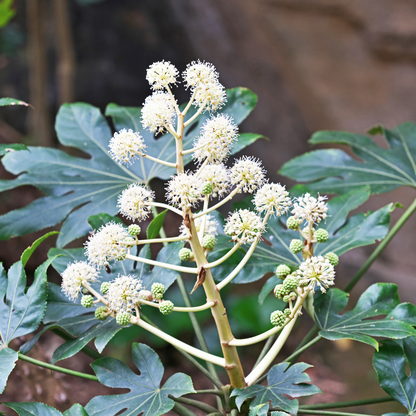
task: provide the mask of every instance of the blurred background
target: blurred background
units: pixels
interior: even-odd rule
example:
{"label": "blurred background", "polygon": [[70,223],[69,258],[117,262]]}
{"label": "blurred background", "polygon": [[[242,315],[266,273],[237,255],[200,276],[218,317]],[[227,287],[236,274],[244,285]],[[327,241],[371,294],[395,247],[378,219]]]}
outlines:
{"label": "blurred background", "polygon": [[[169,60],[182,71],[188,62],[198,58],[214,63],[226,88],[244,85],[258,94],[258,105],[241,127],[242,131],[260,133],[271,139],[261,141],[245,151],[262,159],[271,179],[292,185],[286,178],[278,176],[277,171],[284,162],[310,149],[307,140],[315,130],[336,129],[360,133],[379,123],[391,128],[404,121],[416,121],[416,2],[407,0],[160,0],[2,0],[0,7],[12,6],[11,18],[0,31],[0,96],[18,98],[31,104],[36,109],[4,107],[0,109],[0,142],[60,147],[53,128],[55,115],[63,102],[85,101],[103,109],[111,102],[127,106],[140,106],[150,92],[145,76],[146,68],[156,60]],[[316,366],[309,372],[314,382],[327,393],[316,399],[320,401],[358,399],[383,395],[371,366],[372,347],[359,344],[323,342],[317,345],[301,358]],[[20,364],[1,400],[45,401],[64,410],[76,399],[85,404],[97,391],[92,382],[76,381]],[[352,293],[353,300],[374,281],[398,282],[402,300],[415,302],[416,281],[414,273],[416,262],[413,252],[416,218],[412,218],[400,232]],[[338,287],[343,288],[375,247],[354,250],[344,255],[338,268]],[[0,214],[25,205],[42,194],[29,186],[0,194]],[[0,243],[0,258],[8,268],[38,235],[33,234]],[[414,198],[412,189],[401,189],[390,193],[372,197],[363,209],[376,209],[390,202],[400,201],[406,208]],[[48,358],[61,341],[52,337],[33,353]],[[312,324],[306,318],[289,342],[294,347]],[[255,329],[267,323],[267,313],[248,314]],[[48,245],[44,244],[28,266],[34,269],[46,256]],[[180,360],[172,350],[165,348],[171,358],[162,360],[174,370]],[[84,359],[63,364],[88,369],[89,360]],[[397,408],[391,405],[377,405],[372,411],[387,412]],[[236,288],[244,297],[253,286]],[[187,93],[178,88],[179,101],[186,101]],[[117,348],[119,340],[108,347],[125,357]],[[142,334],[132,333],[124,337],[144,339]],[[244,303],[256,305],[255,298],[246,297]],[[13,176],[2,170],[1,177],[10,180]],[[240,302],[233,311],[248,309]],[[400,209],[395,209],[393,222],[401,215]],[[30,385],[22,389],[22,380]],[[49,385],[41,388],[46,378]],[[378,138],[381,147],[387,144]]]}

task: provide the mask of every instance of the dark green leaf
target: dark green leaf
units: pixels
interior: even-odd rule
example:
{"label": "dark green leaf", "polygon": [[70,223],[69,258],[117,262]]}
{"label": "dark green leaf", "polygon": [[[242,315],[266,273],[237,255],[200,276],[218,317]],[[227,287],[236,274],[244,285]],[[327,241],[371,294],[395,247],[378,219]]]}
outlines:
{"label": "dark green leaf", "polygon": [[4,347],[0,347],[0,394],[3,393],[6,386],[8,377],[14,368],[18,357],[18,353],[10,348]]}
{"label": "dark green leaf", "polygon": [[[26,277],[21,260],[9,268],[7,280],[2,264],[0,267],[0,278],[3,282],[0,286],[0,335],[3,344],[8,345],[12,339],[31,333],[37,329],[42,319],[45,312],[47,297],[47,269],[54,259],[50,258],[36,269],[33,283],[26,292]],[[3,301],[5,295],[5,304]]]}
{"label": "dark green leaf", "polygon": [[21,258],[22,266],[25,267],[28,261],[33,253],[36,249],[44,240],[50,236],[55,235],[60,233],[56,231],[53,231],[46,234],[38,239],[29,247],[22,253]]}
{"label": "dark green leaf", "polygon": [[89,416],[85,410],[84,407],[79,404],[74,404],[70,409],[66,410],[63,414],[63,416]]}
{"label": "dark green leaf", "polygon": [[21,403],[5,402],[3,404],[12,409],[20,416],[34,416],[32,415],[41,416],[62,416],[62,413],[54,408],[42,403],[29,402]]}
{"label": "dark green leaf", "polygon": [[399,300],[397,286],[393,284],[381,283],[377,283],[369,287],[361,296],[354,309],[341,315],[338,314],[347,306],[348,300],[348,294],[336,288],[330,290],[325,294],[320,294],[315,297],[314,308],[315,306],[315,321],[321,327],[320,335],[328,340],[350,339],[366,343],[378,349],[378,343],[373,337],[383,337],[395,339],[405,338],[411,336],[416,336],[416,332],[413,327],[403,322],[396,319],[391,315],[383,319],[368,319],[382,315],[389,315],[390,312],[400,304]]}
{"label": "dark green leaf", "polygon": [[147,239],[152,239],[156,238],[159,234],[161,227],[162,229],[164,219],[167,212],[167,210],[164,211],[160,213],[152,220],[147,229]]}
{"label": "dark green leaf", "polygon": [[95,361],[91,365],[100,382],[108,387],[129,389],[130,393],[95,397],[85,406],[89,416],[112,416],[125,409],[119,416],[136,415],[143,414],[143,416],[158,416],[166,413],[172,409],[175,403],[168,395],[177,397],[194,392],[191,378],[185,374],[177,373],[170,377],[161,388],[160,384],[164,371],[163,366],[157,354],[149,347],[143,344],[133,343],[132,354],[133,361],[140,372],[139,377],[123,363],[113,358],[105,358]]}
{"label": "dark green leaf", "polygon": [[120,218],[109,215],[105,213],[102,213],[88,217],[88,222],[90,225],[92,230],[97,230],[102,226],[112,221],[116,223],[124,225],[123,221]]}
{"label": "dark green leaf", "polygon": [[23,150],[30,150],[23,144],[0,144],[0,156],[2,156],[9,152],[11,152]]}
{"label": "dark green leaf", "polygon": [[310,152],[293,159],[285,164],[279,173],[301,182],[314,182],[307,185],[312,189],[332,193],[343,193],[359,187],[369,185],[372,193],[384,193],[402,186],[416,187],[416,162],[414,156],[416,152],[416,123],[403,123],[391,131],[382,127],[371,131],[371,133],[383,133],[390,148],[385,149],[377,145],[373,140],[366,136],[351,133],[335,131],[321,131],[314,134],[310,140],[311,144],[343,144],[351,147],[355,154],[361,161],[356,160],[340,149],[327,149]]}
{"label": "dark green leaf", "polygon": [[281,280],[275,275],[274,275],[268,279],[261,290],[258,299],[259,304],[262,305],[264,301],[267,296],[274,288],[277,284],[281,283]]}
{"label": "dark green leaf", "polygon": [[256,384],[243,389],[236,389],[232,392],[231,397],[236,397],[235,402],[239,410],[246,399],[255,398],[250,404],[250,409],[257,408],[257,412],[253,412],[253,416],[258,415],[266,415],[269,410],[269,401],[272,407],[278,406],[283,410],[292,413],[297,414],[299,404],[297,400],[290,400],[286,395],[293,398],[298,397],[313,395],[321,392],[321,390],[312,384],[305,384],[312,381],[304,371],[311,366],[305,363],[297,363],[289,367],[290,363],[282,363],[272,367],[268,375],[268,385],[264,386]]}
{"label": "dark green leaf", "polygon": [[[373,364],[377,374],[380,385],[390,396],[399,402],[408,409],[410,415],[416,411],[416,338],[410,337],[401,341],[402,347],[395,342],[391,341],[384,341],[379,350],[374,353]],[[410,368],[410,377],[406,373],[406,361]]]}
{"label": "dark green leaf", "polygon": [[[18,105],[29,106],[29,104],[20,100],[12,98],[0,98],[0,106],[11,106]],[[1,14],[2,4],[9,2],[10,4],[10,1],[8,0],[4,1],[4,0],[0,2],[0,27],[2,27],[2,22],[1,24],[2,16]],[[10,0],[12,1],[14,0]]]}

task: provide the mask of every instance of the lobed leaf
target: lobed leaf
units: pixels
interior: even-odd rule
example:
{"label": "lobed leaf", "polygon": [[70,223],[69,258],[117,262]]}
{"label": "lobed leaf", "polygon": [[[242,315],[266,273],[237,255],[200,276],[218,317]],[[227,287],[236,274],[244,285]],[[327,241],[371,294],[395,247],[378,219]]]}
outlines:
{"label": "lobed leaf", "polygon": [[93,369],[101,383],[108,387],[129,389],[130,393],[95,397],[87,404],[86,409],[88,415],[112,416],[116,414],[123,416],[134,414],[143,414],[143,416],[158,416],[166,413],[172,409],[175,403],[168,395],[176,397],[195,392],[190,377],[181,373],[177,373],[170,377],[163,386],[160,386],[164,371],[162,363],[156,353],[149,347],[143,344],[134,343],[132,347],[132,354],[133,362],[140,371],[140,375],[135,374],[132,370],[119,360],[112,358],[106,358],[100,359],[91,364]]}
{"label": "lobed leaf", "polygon": [[82,406],[78,404],[74,404],[70,409],[66,410],[63,414],[54,408],[43,403],[30,402],[20,403],[8,402],[2,403],[12,409],[20,416],[34,416],[32,415],[41,416],[89,416],[85,410]]}
{"label": "lobed leaf", "polygon": [[3,393],[6,386],[8,377],[14,368],[16,363],[18,359],[18,353],[10,348],[4,347],[0,347],[0,394]]}

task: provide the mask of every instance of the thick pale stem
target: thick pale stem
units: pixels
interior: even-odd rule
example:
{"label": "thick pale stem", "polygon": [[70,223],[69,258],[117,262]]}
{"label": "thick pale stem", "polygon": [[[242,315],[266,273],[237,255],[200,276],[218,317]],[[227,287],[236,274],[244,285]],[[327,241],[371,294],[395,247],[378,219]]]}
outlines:
{"label": "thick pale stem", "polygon": [[156,328],[145,322],[141,318],[138,319],[132,315],[131,319],[131,323],[139,326],[169,343],[178,348],[203,360],[208,361],[221,367],[225,367],[226,365],[224,358],[213,355],[205,352],[189,345],[175,338]]}
{"label": "thick pale stem", "polygon": [[179,138],[178,134],[175,132],[172,125],[168,126],[165,126],[166,130],[173,136],[177,139]]}
{"label": "thick pale stem", "polygon": [[213,211],[218,209],[219,207],[223,205],[229,201],[239,192],[242,187],[242,185],[238,185],[228,196],[218,203],[210,208],[199,213],[194,215],[194,219],[196,219]]}
{"label": "thick pale stem", "polygon": [[241,244],[242,243],[238,243],[234,245],[234,246],[229,252],[219,259],[211,263],[209,263],[203,266],[207,269],[210,268],[213,268],[221,264],[227,259],[240,248]]}
{"label": "thick pale stem", "polygon": [[150,205],[156,207],[158,207],[170,210],[171,211],[178,215],[182,216],[182,212],[179,210],[167,204],[156,202],[152,202],[147,205]]}
{"label": "thick pale stem", "polygon": [[176,166],[176,164],[174,163],[168,162],[151,156],[143,153],[141,156],[153,161],[160,164],[171,167],[175,168]]}
{"label": "thick pale stem", "polygon": [[[208,302],[204,304],[199,306],[191,307],[174,307],[173,311],[178,312],[188,312],[186,313],[193,312],[197,312],[206,310],[214,306],[214,302]],[[156,308],[160,308],[160,304],[144,300],[141,299],[138,303],[143,304]]]}
{"label": "thick pale stem", "polygon": [[141,257],[135,256],[127,252],[126,259],[132,260],[143,263],[168,269],[186,273],[198,274],[198,270],[197,268],[193,268],[181,266],[173,265],[161,262],[156,261],[149,259]]}

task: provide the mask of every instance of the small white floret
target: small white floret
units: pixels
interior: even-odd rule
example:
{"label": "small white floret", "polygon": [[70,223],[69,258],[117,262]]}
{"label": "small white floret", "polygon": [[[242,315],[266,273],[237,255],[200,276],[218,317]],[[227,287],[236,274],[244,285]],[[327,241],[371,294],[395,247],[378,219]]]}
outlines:
{"label": "small white floret", "polygon": [[327,212],[328,208],[326,203],[327,197],[318,195],[318,198],[312,197],[308,192],[302,196],[298,198],[296,203],[295,203],[291,212],[293,216],[302,220],[306,220],[310,224],[316,223],[316,224],[327,217]]}
{"label": "small white floret", "polygon": [[124,216],[132,220],[142,221],[147,218],[151,210],[150,204],[154,197],[154,193],[142,185],[138,184],[131,184],[128,188],[124,190],[118,199],[118,207],[120,208],[119,212]]}
{"label": "small white floret", "polygon": [[105,296],[109,303],[109,308],[117,313],[122,312],[130,312],[134,308],[134,304],[139,301],[139,293],[142,288],[142,282],[131,275],[119,275],[115,280],[111,282],[108,290],[105,295]]}
{"label": "small white floret", "polygon": [[197,87],[201,85],[206,84],[215,83],[218,79],[218,73],[215,68],[214,64],[199,61],[194,61],[187,65],[186,69],[183,73],[183,77],[185,84],[187,88],[191,87]]}
{"label": "small white floret", "polygon": [[168,183],[166,197],[175,206],[186,209],[193,207],[203,198],[202,191],[203,183],[200,178],[188,173],[177,173]]}
{"label": "small white floret", "polygon": [[61,287],[63,292],[69,299],[73,300],[77,299],[82,290],[82,284],[85,283],[94,282],[97,280],[98,276],[97,270],[86,262],[82,261],[70,264],[61,275],[62,279]]}
{"label": "small white floret", "polygon": [[176,116],[175,101],[168,93],[160,91],[155,91],[152,95],[147,97],[142,109],[142,123],[143,127],[148,129],[152,132],[162,132],[167,127],[171,126]]}
{"label": "small white floret", "polygon": [[266,183],[258,190],[255,196],[253,201],[258,212],[268,211],[271,213],[276,213],[277,216],[280,216],[286,213],[289,209],[292,203],[288,191],[286,191],[285,187],[279,184],[273,183]]}
{"label": "small white floret", "polygon": [[212,192],[211,197],[214,198],[218,197],[220,198],[224,197],[228,190],[230,186],[230,178],[228,169],[222,164],[209,164],[204,167],[199,176],[204,183],[209,182],[212,186]]}
{"label": "small white floret", "polygon": [[177,80],[177,77],[179,73],[175,66],[169,62],[161,61],[153,63],[147,70],[146,78],[153,90],[159,90],[167,87],[171,84],[176,84]]}
{"label": "small white floret", "polygon": [[264,183],[265,177],[265,171],[257,158],[244,156],[241,159],[237,160],[231,169],[231,184],[241,187],[240,191],[245,192],[252,193]]}
{"label": "small white floret", "polygon": [[120,163],[132,163],[132,159],[143,154],[143,152],[146,146],[145,145],[141,135],[137,132],[133,132],[131,129],[127,130],[123,129],[118,132],[116,132],[110,141],[109,146],[111,157],[115,160]]}
{"label": "small white floret", "polygon": [[110,222],[100,228],[98,232],[92,233],[88,240],[85,244],[86,248],[86,255],[90,262],[98,266],[103,266],[107,265],[109,261],[116,260],[121,260],[125,257],[126,251],[126,246],[124,245],[124,241],[129,235],[127,229],[120,224],[114,222]]}
{"label": "small white floret", "polygon": [[255,213],[247,209],[241,209],[231,214],[230,214],[226,221],[224,228],[224,233],[232,237],[232,239],[241,243],[252,243],[258,239],[260,239],[262,234],[265,230],[265,226],[261,217]]}
{"label": "small white floret", "polygon": [[227,98],[224,86],[218,82],[211,83],[205,84],[197,88],[195,95],[193,104],[198,107],[204,107],[204,111],[206,110],[211,112],[215,112],[224,106],[227,100]]}

